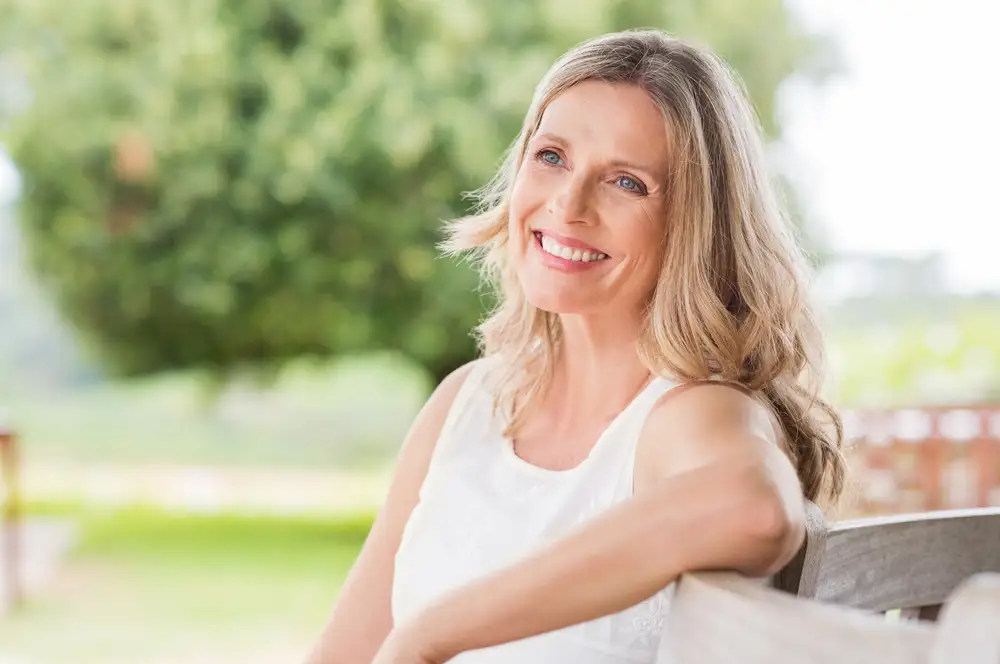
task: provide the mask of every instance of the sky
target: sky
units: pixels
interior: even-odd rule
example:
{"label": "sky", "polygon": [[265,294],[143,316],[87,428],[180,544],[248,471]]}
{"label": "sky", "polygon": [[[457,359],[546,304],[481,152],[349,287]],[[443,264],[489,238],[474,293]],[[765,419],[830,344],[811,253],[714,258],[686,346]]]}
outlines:
{"label": "sky", "polygon": [[[994,0],[788,0],[809,27],[826,32],[839,44],[843,71],[819,88],[790,84],[785,91],[782,104],[788,151],[794,156],[796,180],[811,214],[822,226],[834,249],[865,253],[917,255],[939,250],[944,258],[949,286],[959,291],[1000,290],[1000,39],[994,33],[1000,14],[1000,4]],[[13,170],[0,154],[0,203],[14,195],[17,183]]]}
{"label": "sky", "polygon": [[817,90],[790,86],[784,101],[786,137],[796,159],[797,180],[810,211],[821,223],[834,248],[848,251],[918,255],[937,250],[943,253],[949,286],[959,291],[1000,290],[1000,41],[996,34],[1000,4],[992,0],[797,0],[790,3],[809,26],[829,32],[839,45],[844,72]]}

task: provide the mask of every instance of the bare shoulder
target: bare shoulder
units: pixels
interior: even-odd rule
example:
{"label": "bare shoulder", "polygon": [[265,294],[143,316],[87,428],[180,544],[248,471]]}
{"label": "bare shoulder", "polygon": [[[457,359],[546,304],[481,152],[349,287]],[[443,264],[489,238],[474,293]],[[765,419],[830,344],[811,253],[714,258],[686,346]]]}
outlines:
{"label": "bare shoulder", "polygon": [[[417,491],[422,484],[441,433],[451,410],[470,374],[482,360],[474,360],[454,370],[436,387],[414,420],[404,440],[396,460],[394,478],[391,486],[387,503],[399,502],[407,506],[406,512],[415,500]],[[407,495],[407,499],[396,499],[399,494]]]}
{"label": "bare shoulder", "polygon": [[433,447],[456,400],[470,373],[484,360],[480,358],[469,362],[454,370],[438,384],[414,421],[410,434],[407,438],[406,443],[411,443],[423,447]]}
{"label": "bare shoulder", "polygon": [[454,370],[442,380],[433,392],[427,403],[427,407],[436,409],[440,408],[449,409],[473,369],[485,361],[482,357],[466,363]]}
{"label": "bare shoulder", "polygon": [[637,449],[635,476],[636,486],[657,482],[664,478],[718,462],[748,463],[765,462],[777,458],[785,459],[780,429],[770,410],[750,392],[738,386],[724,383],[700,382],[678,386],[664,394],[649,415],[642,431]]}
{"label": "bare shoulder", "polygon": [[370,662],[392,628],[391,593],[394,571],[394,559],[400,543],[405,525],[419,499],[419,492],[426,476],[437,441],[458,395],[478,361],[473,361],[455,370],[438,385],[413,422],[400,450],[386,498],[375,520],[361,552],[341,590],[332,614],[309,660],[313,663],[339,661]]}
{"label": "bare shoulder", "polygon": [[450,412],[462,388],[478,361],[474,360],[453,371],[437,386],[414,420],[403,442],[396,460],[393,478],[383,510],[401,522],[407,518],[417,500],[417,495],[427,473],[435,449]]}

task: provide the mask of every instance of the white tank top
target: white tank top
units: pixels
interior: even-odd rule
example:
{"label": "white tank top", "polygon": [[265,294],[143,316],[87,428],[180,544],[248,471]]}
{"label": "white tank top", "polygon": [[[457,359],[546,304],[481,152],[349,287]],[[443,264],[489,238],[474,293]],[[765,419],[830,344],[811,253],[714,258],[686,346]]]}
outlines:
{"label": "white tank top", "polygon": [[[396,559],[392,598],[392,616],[398,625],[446,592],[513,562],[631,496],[636,444],[645,419],[661,395],[678,384],[658,377],[648,384],[602,433],[586,460],[571,470],[551,470],[532,465],[516,455],[509,439],[502,435],[503,423],[493,416],[493,392],[488,378],[492,357],[475,361],[448,414],[419,495],[419,501],[405,527]],[[665,613],[674,590],[673,584],[625,611],[526,639],[461,654],[450,661],[456,664],[650,664],[655,661]]]}

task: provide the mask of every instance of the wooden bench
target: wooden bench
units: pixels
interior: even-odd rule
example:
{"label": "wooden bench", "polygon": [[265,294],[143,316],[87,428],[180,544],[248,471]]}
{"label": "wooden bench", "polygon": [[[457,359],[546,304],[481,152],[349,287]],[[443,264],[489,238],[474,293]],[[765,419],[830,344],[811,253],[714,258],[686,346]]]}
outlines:
{"label": "wooden bench", "polygon": [[808,504],[807,509],[807,538],[797,557],[773,579],[773,587],[797,596],[877,612],[901,609],[905,615],[933,621],[942,603],[963,581],[980,572],[1000,572],[1000,508],[982,508],[852,520],[827,525],[816,505]]}
{"label": "wooden bench", "polygon": [[868,612],[795,597],[735,574],[722,572],[685,575],[680,580],[665,622],[657,664],[934,664],[997,664],[1000,660],[1000,575],[988,574],[978,575],[960,585],[950,596],[937,624],[912,621],[891,622]]}
{"label": "wooden bench", "polygon": [[21,557],[19,531],[20,514],[17,475],[18,458],[17,439],[12,429],[4,422],[0,420],[0,497],[2,497],[2,521],[0,527],[0,559],[3,563],[0,579],[0,615],[7,608],[17,606],[23,599],[20,568]]}

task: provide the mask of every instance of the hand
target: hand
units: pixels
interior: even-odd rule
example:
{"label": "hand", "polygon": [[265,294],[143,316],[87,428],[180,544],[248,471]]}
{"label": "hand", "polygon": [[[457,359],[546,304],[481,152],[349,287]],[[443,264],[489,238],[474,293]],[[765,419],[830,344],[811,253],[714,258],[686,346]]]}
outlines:
{"label": "hand", "polygon": [[432,656],[423,642],[417,629],[413,628],[393,629],[383,643],[371,664],[444,664],[446,660]]}

